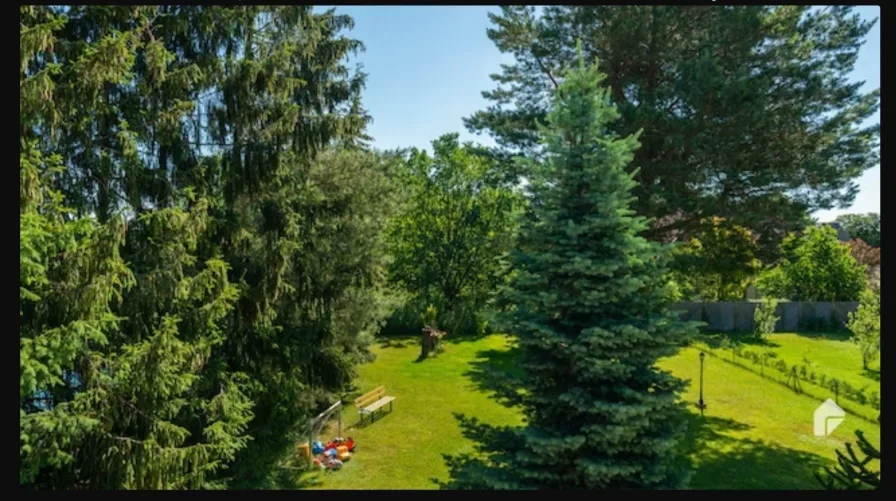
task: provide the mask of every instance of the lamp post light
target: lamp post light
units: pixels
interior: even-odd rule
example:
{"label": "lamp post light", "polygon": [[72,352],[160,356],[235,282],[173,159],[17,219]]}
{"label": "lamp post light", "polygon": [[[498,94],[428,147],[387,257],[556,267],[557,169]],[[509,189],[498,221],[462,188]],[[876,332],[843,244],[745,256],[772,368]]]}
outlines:
{"label": "lamp post light", "polygon": [[706,407],[703,396],[703,369],[704,363],[705,353],[701,351],[699,355],[700,363],[700,384],[699,391],[700,393],[699,400],[697,405],[701,412],[701,416],[705,415],[704,414],[704,410]]}

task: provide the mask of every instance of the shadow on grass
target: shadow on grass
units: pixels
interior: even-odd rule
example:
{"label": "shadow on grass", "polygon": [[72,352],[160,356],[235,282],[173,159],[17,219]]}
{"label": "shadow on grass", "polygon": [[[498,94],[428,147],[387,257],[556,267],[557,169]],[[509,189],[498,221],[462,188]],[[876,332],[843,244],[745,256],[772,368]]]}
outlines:
{"label": "shadow on grass", "polygon": [[[716,348],[723,339],[748,345],[755,345],[771,347],[779,346],[779,344],[756,336],[749,332],[708,332],[700,335],[698,339]],[[848,341],[853,337],[852,333],[844,329],[845,330],[811,331],[812,330],[787,332],[789,334],[794,334],[801,337],[820,340],[843,341]]]}
{"label": "shadow on grass", "polygon": [[843,329],[845,330],[833,331],[799,331],[792,333],[801,337],[805,337],[813,339],[820,339],[836,341],[848,341],[854,336],[850,331]]}
{"label": "shadow on grass", "polygon": [[690,482],[690,489],[820,489],[812,473],[831,463],[824,458],[817,455],[787,448],[759,440],[732,437],[727,433],[749,430],[749,426],[734,420],[708,416],[704,417],[689,412],[688,427],[684,441],[684,453],[693,459],[695,470]]}
{"label": "shadow on grass", "polygon": [[[404,334],[402,335],[391,335],[378,337],[377,342],[380,347],[385,348],[406,348],[420,344],[420,334]],[[471,342],[476,342],[494,334],[459,334],[448,332],[442,342],[448,345],[454,345]]]}
{"label": "shadow on grass", "polygon": [[518,400],[518,385],[515,381],[523,374],[520,366],[521,354],[518,348],[512,348],[508,350],[484,350],[477,353],[476,358],[470,364],[471,368],[463,374],[469,378],[475,387],[480,390],[491,393],[494,400],[507,407],[514,407]]}
{"label": "shadow on grass", "polygon": [[308,489],[319,485],[322,481],[322,476],[326,472],[305,468],[298,467],[294,470],[282,470],[278,472],[278,482],[280,489],[287,490],[299,490]]}
{"label": "shadow on grass", "polygon": [[880,382],[880,370],[868,369],[864,369],[863,372],[863,376],[869,379],[873,380],[877,382]]}
{"label": "shadow on grass", "polygon": [[414,336],[409,335],[405,336],[395,336],[383,337],[379,339],[379,346],[385,348],[405,348],[419,343],[419,336]]}
{"label": "shadow on grass", "polygon": [[360,418],[353,423],[344,427],[344,431],[348,431],[358,429],[363,429],[375,424],[387,416],[392,414],[393,411],[387,410],[378,410],[372,414],[367,414],[363,421]]}
{"label": "shadow on grass", "polygon": [[780,347],[778,343],[763,338],[750,333],[731,332],[727,333],[714,333],[702,334],[695,339],[708,345],[712,348],[721,348],[725,340],[731,343],[740,344],[744,346],[752,346],[769,348]]}

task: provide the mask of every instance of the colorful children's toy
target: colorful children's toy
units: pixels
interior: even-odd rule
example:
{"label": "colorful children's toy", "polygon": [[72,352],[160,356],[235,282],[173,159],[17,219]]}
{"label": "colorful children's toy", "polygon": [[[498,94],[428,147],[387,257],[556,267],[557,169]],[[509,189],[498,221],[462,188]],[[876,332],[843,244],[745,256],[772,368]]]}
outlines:
{"label": "colorful children's toy", "polygon": [[312,445],[312,453],[316,455],[321,453],[324,452],[325,448],[322,442],[318,441],[314,441]]}
{"label": "colorful children's toy", "polygon": [[348,437],[348,438],[345,444],[348,448],[349,452],[353,453],[355,452],[355,448],[356,446],[352,437]]}

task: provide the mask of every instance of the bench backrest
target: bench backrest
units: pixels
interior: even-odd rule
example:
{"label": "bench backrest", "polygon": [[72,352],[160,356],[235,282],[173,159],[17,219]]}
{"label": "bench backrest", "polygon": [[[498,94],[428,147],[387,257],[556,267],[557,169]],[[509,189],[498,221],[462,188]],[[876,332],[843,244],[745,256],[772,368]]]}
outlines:
{"label": "bench backrest", "polygon": [[385,395],[385,386],[380,386],[369,392],[355,399],[354,403],[357,408],[363,407],[374,402]]}

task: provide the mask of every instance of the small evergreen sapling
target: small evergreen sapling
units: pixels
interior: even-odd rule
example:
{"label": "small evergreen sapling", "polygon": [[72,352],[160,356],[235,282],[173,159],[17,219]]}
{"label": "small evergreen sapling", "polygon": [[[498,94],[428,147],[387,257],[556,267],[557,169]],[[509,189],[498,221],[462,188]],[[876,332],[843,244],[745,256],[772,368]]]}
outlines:
{"label": "small evergreen sapling", "polygon": [[848,329],[853,332],[855,342],[859,345],[862,356],[863,369],[868,369],[870,363],[877,359],[880,353],[880,296],[869,289],[863,292],[857,311],[849,314]]}
{"label": "small evergreen sapling", "polygon": [[754,312],[755,332],[756,337],[762,337],[768,334],[774,333],[776,324],[780,317],[775,314],[776,309],[778,305],[778,300],[771,297],[763,297],[760,303]]}

